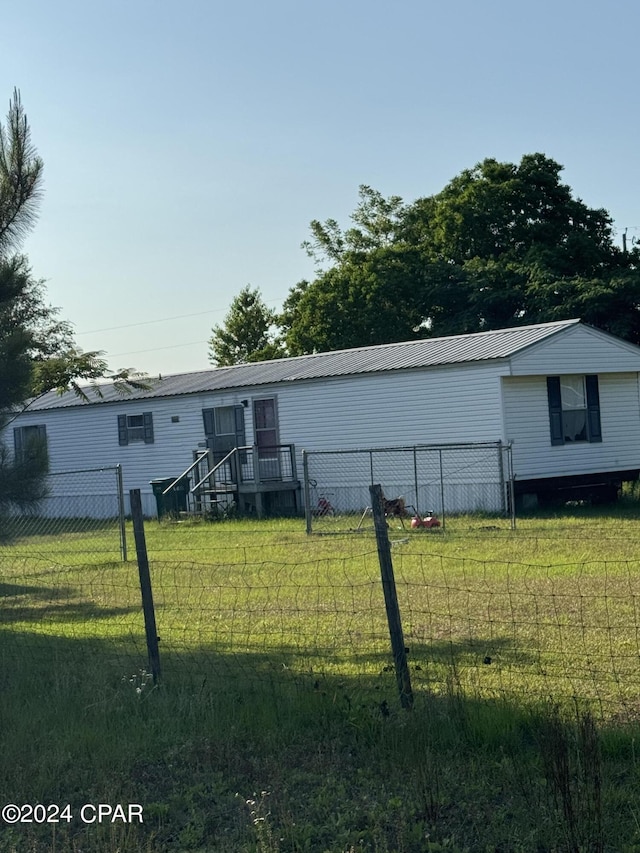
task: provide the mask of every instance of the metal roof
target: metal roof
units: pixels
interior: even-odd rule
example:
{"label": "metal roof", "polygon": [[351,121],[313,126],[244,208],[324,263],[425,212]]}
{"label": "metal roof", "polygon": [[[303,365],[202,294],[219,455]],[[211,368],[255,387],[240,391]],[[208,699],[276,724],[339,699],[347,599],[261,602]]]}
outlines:
{"label": "metal roof", "polygon": [[579,323],[578,319],[470,334],[372,346],[210,369],[202,371],[148,378],[152,388],[146,392],[135,390],[123,397],[109,382],[99,386],[103,395],[83,402],[73,391],[60,395],[53,391],[32,402],[28,411],[58,408],[217,391],[287,382],[420,368],[426,368],[452,364],[507,358],[526,348]]}

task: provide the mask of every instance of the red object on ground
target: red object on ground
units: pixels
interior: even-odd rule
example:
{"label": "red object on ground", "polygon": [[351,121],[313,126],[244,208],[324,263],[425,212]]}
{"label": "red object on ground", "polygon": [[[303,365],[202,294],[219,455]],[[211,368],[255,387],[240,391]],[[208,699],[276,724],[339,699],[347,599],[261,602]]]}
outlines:
{"label": "red object on ground", "polygon": [[411,529],[440,527],[441,523],[433,513],[423,518],[421,518],[417,515],[412,518],[411,523]]}

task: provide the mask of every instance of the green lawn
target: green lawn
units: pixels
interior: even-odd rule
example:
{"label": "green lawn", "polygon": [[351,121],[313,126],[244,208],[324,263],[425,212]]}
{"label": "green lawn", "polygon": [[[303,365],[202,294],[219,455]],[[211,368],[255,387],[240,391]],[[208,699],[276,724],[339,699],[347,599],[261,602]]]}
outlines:
{"label": "green lawn", "polygon": [[117,531],[106,529],[29,536],[1,546],[0,703],[4,759],[0,787],[4,803],[142,803],[144,826],[66,824],[4,827],[0,851],[280,850],[284,851],[559,850],[640,850],[640,804],[636,747],[640,683],[640,513],[631,501],[609,512],[576,507],[557,516],[521,518],[514,532],[502,519],[449,518],[445,532],[415,531],[391,525],[392,552],[415,699],[414,711],[402,711],[397,696],[373,531],[347,532],[353,520],[332,519],[332,535],[306,537],[302,520],[146,524],[163,675],[156,687],[149,681],[136,564],[119,562]]}

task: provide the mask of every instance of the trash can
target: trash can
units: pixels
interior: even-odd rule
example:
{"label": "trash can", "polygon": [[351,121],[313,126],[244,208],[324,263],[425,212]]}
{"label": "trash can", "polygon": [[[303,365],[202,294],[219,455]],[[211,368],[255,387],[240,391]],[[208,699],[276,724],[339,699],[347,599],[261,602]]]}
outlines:
{"label": "trash can", "polygon": [[168,478],[159,478],[149,481],[156,500],[158,518],[168,515],[187,511],[187,496],[189,492],[190,482],[188,478],[181,479],[166,495],[162,493],[175,481],[175,477]]}
{"label": "trash can", "polygon": [[176,513],[184,512],[188,512],[188,496],[190,489],[190,478],[185,477],[179,481],[165,498],[172,499],[172,511]]}

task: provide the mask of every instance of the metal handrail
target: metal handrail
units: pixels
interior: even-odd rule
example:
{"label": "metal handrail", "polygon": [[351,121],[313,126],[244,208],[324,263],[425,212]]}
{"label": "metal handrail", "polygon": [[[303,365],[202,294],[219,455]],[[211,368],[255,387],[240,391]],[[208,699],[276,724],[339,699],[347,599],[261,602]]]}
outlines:
{"label": "metal handrail", "polygon": [[235,447],[230,450],[228,454],[213,467],[204,477],[189,490],[193,493],[238,451],[248,451],[252,450],[252,446],[244,446],[242,447]]}
{"label": "metal handrail", "polygon": [[202,460],[208,453],[208,449],[203,451],[198,451],[201,455],[178,477],[162,492],[163,496],[167,494],[174,488],[176,484],[194,469]]}

